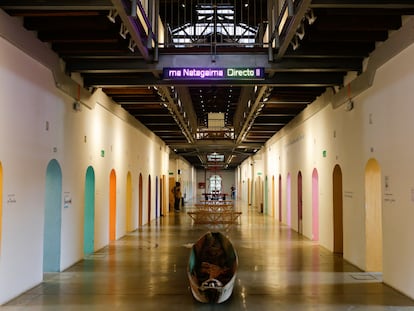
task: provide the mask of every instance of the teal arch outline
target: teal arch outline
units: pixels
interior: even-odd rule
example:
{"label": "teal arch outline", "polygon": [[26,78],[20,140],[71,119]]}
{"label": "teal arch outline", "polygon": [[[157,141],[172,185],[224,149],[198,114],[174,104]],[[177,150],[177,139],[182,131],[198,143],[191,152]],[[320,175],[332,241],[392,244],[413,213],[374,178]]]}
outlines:
{"label": "teal arch outline", "polygon": [[90,254],[94,252],[94,234],[95,212],[95,173],[93,167],[89,166],[86,171],[85,180],[85,186],[84,209],[84,254],[86,255]]}
{"label": "teal arch outline", "polygon": [[44,239],[43,260],[43,272],[60,272],[61,238],[62,196],[62,173],[61,168],[57,160],[53,159],[49,163],[47,167],[46,174],[45,201],[44,224],[44,234],[43,241]]}

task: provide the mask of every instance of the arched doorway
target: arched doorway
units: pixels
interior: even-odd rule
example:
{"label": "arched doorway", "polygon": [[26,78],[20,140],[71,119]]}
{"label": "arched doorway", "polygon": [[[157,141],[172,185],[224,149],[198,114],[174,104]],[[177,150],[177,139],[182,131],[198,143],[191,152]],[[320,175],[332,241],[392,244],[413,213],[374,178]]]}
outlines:
{"label": "arched doorway", "polygon": [[291,226],[291,177],[290,173],[288,173],[287,178],[287,224],[290,228]]}
{"label": "arched doorway", "polygon": [[342,171],[339,165],[335,165],[333,173],[333,252],[339,254],[343,254],[343,206],[342,183]]}
{"label": "arched doorway", "polygon": [[110,175],[109,199],[109,240],[112,241],[116,240],[116,174],[114,169],[112,169]]}
{"label": "arched doorway", "polygon": [[245,183],[244,179],[243,182],[241,179],[238,184],[238,187],[236,189],[236,194],[235,199],[239,199],[241,197],[240,194],[240,192],[241,194],[243,190],[242,186],[243,187]]}
{"label": "arched doorway", "polygon": [[159,200],[160,204],[159,209],[159,216],[163,216],[164,214],[164,192],[163,194],[164,188],[164,175],[161,175],[159,179],[159,188],[160,186],[159,193]]}
{"label": "arched doorway", "polygon": [[312,176],[312,240],[317,241],[319,240],[319,188],[318,173],[316,167],[313,171]]}
{"label": "arched doorway", "polygon": [[278,198],[278,210],[279,222],[282,222],[282,178],[280,174],[279,173],[278,184]]}
{"label": "arched doorway", "polygon": [[251,198],[251,182],[250,178],[248,178],[247,183],[247,196],[248,206],[251,206],[252,205]]}
{"label": "arched doorway", "polygon": [[3,201],[3,171],[1,161],[0,163],[0,253],[1,255],[2,241],[2,219]]}
{"label": "arched doorway", "polygon": [[126,188],[126,231],[129,232],[133,230],[132,217],[132,180],[131,173],[129,172],[127,173]]}
{"label": "arched doorway", "polygon": [[148,178],[148,224],[150,224],[151,220],[151,175],[149,175]]}
{"label": "arched doorway", "polygon": [[365,170],[365,207],[366,216],[365,214],[366,237],[366,271],[382,272],[382,260],[383,256],[382,247],[382,206],[381,175],[381,170],[378,162],[374,159],[369,159],[366,165]]}
{"label": "arched doorway", "polygon": [[273,174],[272,178],[271,193],[271,199],[272,197],[271,204],[271,215],[274,219],[275,215],[275,177]]}
{"label": "arched doorway", "polygon": [[158,189],[159,191],[158,187],[159,189],[158,180],[158,176],[156,176],[155,183],[155,217],[158,218],[159,216],[159,194]]}
{"label": "arched doorway", "polygon": [[139,175],[139,205],[138,210],[139,208],[138,215],[139,215],[138,219],[139,227],[141,227],[143,223],[143,180],[141,172]]}
{"label": "arched doorway", "polygon": [[263,182],[261,176],[259,176],[253,181],[255,186],[253,195],[254,201],[254,205],[258,210],[259,208],[259,212],[263,213]]}
{"label": "arched doorway", "polygon": [[89,166],[87,169],[85,179],[85,184],[84,207],[84,255],[90,254],[94,252],[94,230],[95,208],[95,175],[93,167]]}
{"label": "arched doorway", "polygon": [[297,192],[298,206],[298,232],[299,234],[303,234],[303,216],[302,189],[302,175],[300,171],[298,172],[297,183],[297,188],[298,194]]}
{"label": "arched doorway", "polygon": [[264,187],[264,213],[267,214],[268,214],[268,177],[266,174],[265,178]]}
{"label": "arched doorway", "polygon": [[[175,178],[173,177],[169,177],[169,198],[169,210],[167,211],[171,212],[173,210],[174,204],[174,196]],[[207,189],[204,191],[207,192]]]}
{"label": "arched doorway", "polygon": [[45,201],[44,224],[44,239],[43,262],[43,272],[60,272],[61,235],[61,225],[62,203],[62,174],[60,164],[54,159],[48,163],[46,174]]}

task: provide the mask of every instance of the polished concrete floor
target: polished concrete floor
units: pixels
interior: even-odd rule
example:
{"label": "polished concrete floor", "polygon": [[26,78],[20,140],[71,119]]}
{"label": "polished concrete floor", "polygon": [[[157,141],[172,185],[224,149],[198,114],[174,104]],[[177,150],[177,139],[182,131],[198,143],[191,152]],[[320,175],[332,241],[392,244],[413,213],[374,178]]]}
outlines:
{"label": "polished concrete floor", "polygon": [[237,278],[232,297],[227,302],[218,305],[202,304],[193,299],[188,286],[186,267],[191,244],[210,228],[203,225],[193,225],[189,216],[184,212],[167,215],[111,244],[65,271],[57,274],[47,274],[43,283],[9,303],[0,307],[0,311],[73,310],[98,311],[115,310],[257,310],[365,310],[414,310],[414,301],[397,292],[382,283],[380,274],[364,273],[315,243],[299,236],[294,232],[265,216],[254,211],[244,211],[239,224],[222,230],[226,230],[238,253],[239,263]]}

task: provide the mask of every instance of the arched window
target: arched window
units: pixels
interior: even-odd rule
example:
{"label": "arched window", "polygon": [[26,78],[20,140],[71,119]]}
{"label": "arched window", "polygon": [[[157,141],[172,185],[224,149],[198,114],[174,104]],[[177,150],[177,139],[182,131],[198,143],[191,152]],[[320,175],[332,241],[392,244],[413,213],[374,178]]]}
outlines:
{"label": "arched window", "polygon": [[222,178],[218,175],[212,175],[209,180],[209,185],[210,189],[209,189],[211,193],[216,192],[221,192],[222,186]]}

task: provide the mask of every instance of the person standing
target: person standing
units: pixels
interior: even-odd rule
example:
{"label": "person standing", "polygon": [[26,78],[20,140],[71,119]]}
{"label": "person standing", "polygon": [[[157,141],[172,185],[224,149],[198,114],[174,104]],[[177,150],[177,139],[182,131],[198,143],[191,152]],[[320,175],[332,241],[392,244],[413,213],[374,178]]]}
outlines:
{"label": "person standing", "polygon": [[235,196],[236,192],[234,191],[236,191],[234,186],[232,186],[231,189],[231,198],[234,199],[235,199],[235,198],[236,194]]}
{"label": "person standing", "polygon": [[174,188],[173,187],[174,199],[174,209],[177,213],[180,209],[180,203],[182,194],[181,193],[181,189],[180,182],[176,182]]}

